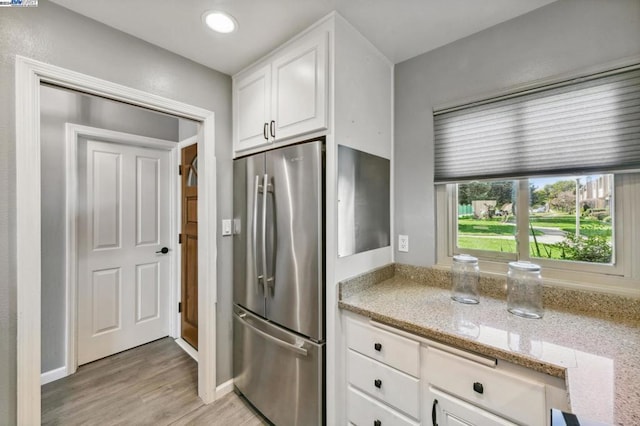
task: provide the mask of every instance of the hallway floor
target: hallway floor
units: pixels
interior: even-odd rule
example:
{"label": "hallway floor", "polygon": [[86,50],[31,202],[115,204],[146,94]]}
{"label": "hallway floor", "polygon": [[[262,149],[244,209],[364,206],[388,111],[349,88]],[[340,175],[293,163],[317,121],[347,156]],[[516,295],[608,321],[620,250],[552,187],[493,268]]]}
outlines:
{"label": "hallway floor", "polygon": [[191,358],[170,338],[164,338],[136,348],[81,366],[75,374],[42,386],[42,425],[238,425],[249,426],[265,424],[246,402],[232,392],[211,405],[204,405],[197,395],[197,363]]}

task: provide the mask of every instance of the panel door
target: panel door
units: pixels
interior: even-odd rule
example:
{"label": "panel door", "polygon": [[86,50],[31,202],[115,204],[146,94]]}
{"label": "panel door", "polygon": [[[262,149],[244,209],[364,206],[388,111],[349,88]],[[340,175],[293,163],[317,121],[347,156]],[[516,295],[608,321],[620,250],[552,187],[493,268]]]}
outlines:
{"label": "panel door", "polygon": [[181,166],[182,171],[181,188],[182,199],[181,205],[181,337],[197,350],[198,344],[198,214],[198,156],[197,143],[181,149]]}
{"label": "panel door", "polygon": [[[289,329],[317,340],[324,340],[323,314],[324,298],[324,278],[322,273],[323,209],[323,177],[322,142],[313,142],[279,149],[266,153],[266,170],[268,181],[266,233],[267,241],[267,318]],[[275,256],[268,255],[275,252]]]}
{"label": "panel door", "polygon": [[271,66],[267,65],[246,76],[234,81],[233,91],[234,113],[234,133],[235,151],[245,150],[269,143],[269,126],[271,110]]}
{"label": "panel door", "polygon": [[271,137],[277,140],[320,130],[327,128],[327,72],[327,66],[328,34],[325,32],[300,41],[282,55],[273,61],[272,66],[273,93],[272,98],[272,118],[275,128],[271,133]]}
{"label": "panel door", "polygon": [[168,307],[170,254],[156,253],[169,243],[169,152],[158,150],[87,140],[84,170],[86,179],[81,186],[80,197],[84,205],[80,215],[79,238],[78,305],[78,363],[83,364],[168,335]]}
{"label": "panel door", "polygon": [[234,270],[233,275],[233,302],[261,316],[265,317],[265,293],[263,252],[263,220],[262,216],[264,201],[263,182],[265,170],[265,154],[259,154],[245,158],[234,160],[234,185],[233,200],[234,222],[233,251]]}

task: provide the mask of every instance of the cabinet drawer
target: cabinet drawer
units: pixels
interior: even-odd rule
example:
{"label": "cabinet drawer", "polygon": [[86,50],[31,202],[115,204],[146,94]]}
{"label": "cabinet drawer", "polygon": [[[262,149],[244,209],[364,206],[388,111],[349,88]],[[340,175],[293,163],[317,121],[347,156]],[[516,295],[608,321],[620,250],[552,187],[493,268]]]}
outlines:
{"label": "cabinet drawer", "polygon": [[413,421],[388,407],[376,401],[368,396],[349,386],[347,393],[347,416],[349,423],[358,426],[397,426],[418,426],[417,422]]}
{"label": "cabinet drawer", "polygon": [[364,356],[349,349],[348,354],[348,377],[349,383],[376,398],[389,404],[415,418],[419,419],[419,381],[415,378]]}
{"label": "cabinet drawer", "polygon": [[462,399],[519,422],[532,425],[546,425],[545,394],[545,386],[541,383],[520,377],[473,362],[431,347],[428,347],[426,356],[424,372],[424,377],[432,387],[443,390]]}
{"label": "cabinet drawer", "polygon": [[415,377],[419,377],[419,359],[420,347],[419,343],[411,340],[351,319],[347,319],[346,330],[347,341],[348,347],[358,352],[397,369],[405,372]]}

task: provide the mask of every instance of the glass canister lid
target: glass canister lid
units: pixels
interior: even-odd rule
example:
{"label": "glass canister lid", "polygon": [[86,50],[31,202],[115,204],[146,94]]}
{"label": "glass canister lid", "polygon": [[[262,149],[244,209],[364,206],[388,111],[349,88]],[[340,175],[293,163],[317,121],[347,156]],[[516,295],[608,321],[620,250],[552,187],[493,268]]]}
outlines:
{"label": "glass canister lid", "polygon": [[458,255],[454,255],[453,257],[453,261],[459,263],[477,263],[478,259],[475,257],[470,255],[464,254],[460,254]]}
{"label": "glass canister lid", "polygon": [[541,267],[539,265],[524,261],[518,261],[514,262],[509,262],[508,264],[509,268],[517,270],[532,272],[540,271]]}

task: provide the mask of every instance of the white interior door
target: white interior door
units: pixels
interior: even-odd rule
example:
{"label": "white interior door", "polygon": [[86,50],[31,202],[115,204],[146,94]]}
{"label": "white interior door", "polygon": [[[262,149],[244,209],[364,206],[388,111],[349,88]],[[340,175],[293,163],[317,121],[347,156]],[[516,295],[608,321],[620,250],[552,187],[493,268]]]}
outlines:
{"label": "white interior door", "polygon": [[79,188],[81,205],[79,222],[78,321],[78,361],[79,365],[167,336],[169,332],[169,287],[171,250],[166,254],[160,252],[164,246],[170,248],[170,181],[169,177],[170,151],[88,140],[86,144],[86,162],[81,168],[79,175],[86,178]]}

